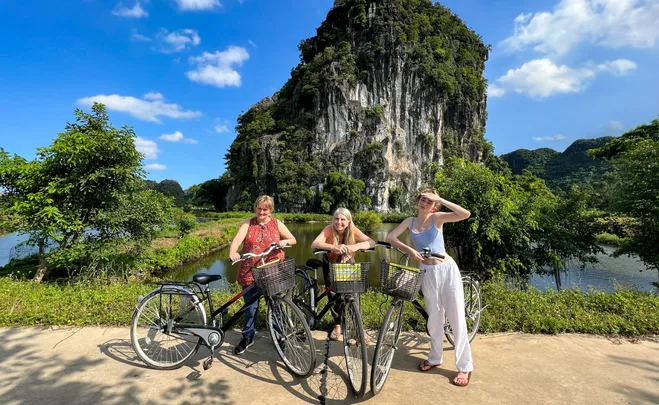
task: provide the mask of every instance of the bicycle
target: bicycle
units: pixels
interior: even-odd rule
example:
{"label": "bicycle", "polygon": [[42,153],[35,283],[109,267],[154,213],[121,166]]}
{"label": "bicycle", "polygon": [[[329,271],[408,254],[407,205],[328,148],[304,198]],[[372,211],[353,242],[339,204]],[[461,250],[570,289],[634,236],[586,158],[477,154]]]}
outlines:
{"label": "bicycle", "polygon": [[[341,316],[341,325],[346,366],[352,390],[355,396],[359,398],[365,394],[366,388],[368,360],[365,335],[358,304],[354,295],[367,291],[370,262],[356,263],[329,263],[330,287],[326,287],[324,291],[318,296],[318,268],[323,265],[322,261],[313,258],[307,260],[306,265],[298,265],[295,271],[296,280],[292,291],[293,301],[307,316],[306,320],[312,329],[337,302]],[[318,303],[327,295],[328,301],[324,307],[319,311]],[[325,250],[315,250],[314,254],[326,254],[331,252]],[[359,251],[366,252],[374,252],[372,248]],[[336,293],[333,297],[329,297],[332,291]],[[313,271],[313,277],[308,273]]]}
{"label": "bicycle", "polygon": [[[260,258],[260,264],[252,268],[255,282],[229,300],[215,311],[208,283],[222,279],[221,275],[201,273],[194,275],[192,282],[161,281],[160,286],[139,299],[131,320],[131,343],[139,358],[154,369],[166,370],[179,368],[196,353],[200,345],[210,348],[210,355],[203,363],[204,370],[208,370],[212,365],[215,349],[223,344],[226,333],[247,309],[263,296],[267,304],[267,326],[272,340],[279,356],[289,370],[298,377],[307,377],[312,373],[316,364],[315,344],[303,313],[284,293],[293,286],[295,264],[293,258],[267,263],[264,258],[274,250],[284,248],[274,243],[267,250],[260,254],[247,253],[242,255],[234,264],[251,257]],[[225,323],[223,318],[228,315],[229,308],[250,288],[258,288],[259,293],[246,303]],[[207,300],[211,315],[209,324],[204,304]],[[138,336],[145,326],[146,330],[145,336]],[[160,336],[164,336],[164,341],[155,341]],[[176,344],[170,347],[173,340]]]}
{"label": "bicycle", "polygon": [[[410,267],[408,254],[397,248],[401,255],[397,263],[382,260],[381,264],[380,283],[381,292],[394,298],[384,318],[378,337],[374,354],[371,376],[371,390],[375,396],[381,391],[386,381],[390,369],[402,328],[404,301],[411,302],[415,309],[426,320],[426,332],[428,315],[416,295],[424,296],[420,290],[422,280],[419,268]],[[461,277],[465,293],[465,317],[467,321],[468,338],[470,343],[477,333],[481,311],[486,308],[481,308],[480,289],[478,282],[469,275]],[[454,345],[454,337],[447,319],[445,319],[444,328],[445,335],[450,343]],[[444,254],[431,253],[427,247],[420,254],[425,258],[445,258]],[[391,244],[379,241],[375,244],[392,250]],[[404,260],[405,265],[400,264]]]}

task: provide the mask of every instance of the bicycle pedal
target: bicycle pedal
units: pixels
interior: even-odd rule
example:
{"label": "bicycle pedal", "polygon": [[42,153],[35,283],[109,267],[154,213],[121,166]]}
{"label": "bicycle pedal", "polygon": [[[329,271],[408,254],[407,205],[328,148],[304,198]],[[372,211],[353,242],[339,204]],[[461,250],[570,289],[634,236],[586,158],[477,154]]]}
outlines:
{"label": "bicycle pedal", "polygon": [[212,356],[208,358],[203,362],[203,368],[205,371],[211,368],[212,366],[213,361],[213,357]]}

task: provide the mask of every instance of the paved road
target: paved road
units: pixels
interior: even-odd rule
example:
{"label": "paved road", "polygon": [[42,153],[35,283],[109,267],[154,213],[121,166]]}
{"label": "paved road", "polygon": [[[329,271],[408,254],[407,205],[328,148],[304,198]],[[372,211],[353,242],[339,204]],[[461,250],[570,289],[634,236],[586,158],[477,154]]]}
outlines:
{"label": "paved road", "polygon": [[478,336],[472,345],[476,368],[469,388],[460,388],[449,384],[455,373],[453,352],[449,344],[445,352],[445,367],[421,374],[415,367],[428,351],[428,337],[422,334],[404,334],[404,345],[395,358],[391,374],[383,391],[375,399],[369,391],[359,402],[348,392],[341,342],[331,342],[325,367],[326,333],[314,332],[318,354],[318,370],[306,380],[293,378],[278,360],[269,340],[262,332],[255,345],[243,356],[235,356],[230,352],[239,339],[239,333],[230,333],[212,369],[204,372],[201,363],[208,352],[202,349],[185,367],[171,371],[157,371],[146,368],[137,359],[130,345],[128,328],[90,328],[77,329],[0,328],[0,405],[47,404],[318,404],[323,393],[327,404],[366,402],[382,404],[415,404],[419,403],[476,404],[659,404],[659,340],[645,340],[635,343],[592,336],[574,335],[553,336],[514,334]]}

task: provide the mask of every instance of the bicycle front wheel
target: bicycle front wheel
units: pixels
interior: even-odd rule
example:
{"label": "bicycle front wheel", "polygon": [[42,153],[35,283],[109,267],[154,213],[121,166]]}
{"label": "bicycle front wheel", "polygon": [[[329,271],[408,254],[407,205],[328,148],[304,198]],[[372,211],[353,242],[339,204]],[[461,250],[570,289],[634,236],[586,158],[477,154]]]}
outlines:
{"label": "bicycle front wheel", "polygon": [[[467,331],[467,338],[470,343],[475,337],[479,327],[481,311],[481,304],[480,289],[477,282],[468,276],[462,278],[464,294],[465,316]],[[445,318],[445,335],[449,343],[453,346],[455,337],[451,327],[447,320]]]}
{"label": "bicycle front wheel", "polygon": [[267,324],[270,335],[279,356],[290,371],[298,377],[307,377],[312,373],[316,364],[316,354],[314,341],[309,327],[301,310],[286,296],[267,297]]}
{"label": "bicycle front wheel", "polygon": [[206,325],[206,315],[205,310],[197,295],[182,287],[171,286],[152,291],[140,301],[135,310],[131,320],[131,342],[134,349],[139,358],[152,368],[162,370],[176,369],[184,365],[186,361],[196,353],[201,342],[199,337],[177,333],[178,329],[183,328],[187,325]]}
{"label": "bicycle front wheel", "polygon": [[402,301],[396,299],[389,308],[384,318],[382,326],[380,330],[374,355],[371,372],[371,390],[375,396],[381,391],[386,381],[396,349],[402,326],[404,305]]}
{"label": "bicycle front wheel", "polygon": [[367,357],[367,350],[364,330],[358,304],[353,298],[344,301],[341,321],[342,323],[343,341],[346,366],[352,389],[356,397],[360,398],[365,394],[367,378],[367,368],[368,364]]}

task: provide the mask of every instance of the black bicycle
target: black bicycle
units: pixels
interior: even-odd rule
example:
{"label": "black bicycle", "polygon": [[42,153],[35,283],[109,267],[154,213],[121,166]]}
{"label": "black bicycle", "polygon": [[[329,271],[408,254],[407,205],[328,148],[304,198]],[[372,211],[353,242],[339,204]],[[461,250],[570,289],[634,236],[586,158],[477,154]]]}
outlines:
{"label": "black bicycle", "polygon": [[[260,257],[260,265],[252,268],[255,283],[233,297],[218,309],[214,311],[209,283],[222,279],[221,275],[200,273],[193,276],[193,282],[182,282],[164,281],[155,289],[139,300],[131,320],[131,342],[139,358],[152,368],[164,370],[179,368],[196,353],[200,345],[209,347],[211,354],[203,363],[204,370],[211,368],[215,349],[223,344],[226,332],[254,302],[264,297],[267,304],[267,326],[272,340],[279,356],[290,371],[297,376],[307,377],[314,371],[316,362],[315,344],[303,312],[284,294],[294,285],[295,263],[293,258],[288,258],[281,262],[264,263],[264,258],[274,250],[284,248],[274,243],[261,254],[244,254],[236,263],[251,257]],[[246,303],[225,323],[224,319],[228,314],[229,308],[250,288],[258,288],[259,293]],[[208,302],[211,315],[209,325],[204,302]]]}
{"label": "black bicycle", "polygon": [[[375,396],[381,391],[386,381],[397,346],[402,328],[404,305],[405,301],[411,302],[418,314],[422,316],[426,323],[426,332],[428,315],[421,302],[417,299],[417,295],[423,296],[420,290],[422,281],[420,269],[408,266],[409,262],[409,255],[397,248],[401,254],[398,263],[384,260],[381,262],[380,285],[381,292],[392,297],[392,302],[383,320],[376,345],[371,373],[371,390]],[[479,324],[481,311],[480,288],[478,282],[470,276],[466,275],[462,277],[465,302],[465,313],[469,343],[473,340],[477,332]],[[454,337],[449,322],[445,318],[444,329],[445,336],[450,343],[454,345]],[[433,253],[426,247],[420,254],[425,258],[446,258],[443,254]],[[376,245],[391,249],[391,244],[378,241]]]}
{"label": "black bicycle", "polygon": [[[307,322],[312,330],[331,308],[338,303],[343,339],[344,352],[347,371],[353,392],[356,397],[362,397],[366,390],[368,360],[365,333],[361,318],[358,301],[356,300],[357,294],[365,292],[368,287],[369,262],[357,263],[328,263],[331,288],[327,287],[319,296],[318,275],[318,270],[323,264],[321,260],[315,259],[308,259],[305,265],[299,265],[295,271],[296,280],[292,293],[293,302],[305,313]],[[319,311],[318,303],[325,297],[329,298],[327,304]],[[325,250],[315,250],[314,254],[325,255],[331,252]],[[375,249],[366,249],[361,252],[373,252]],[[337,294],[330,296],[332,291]]]}

